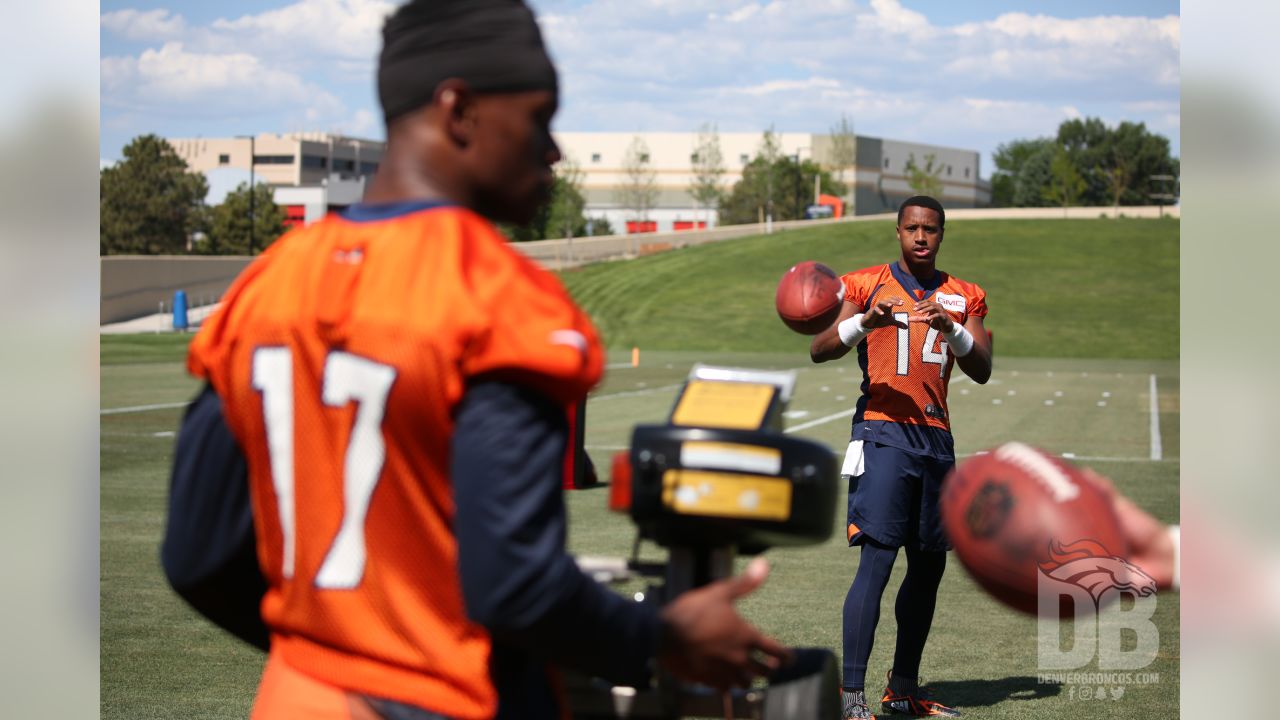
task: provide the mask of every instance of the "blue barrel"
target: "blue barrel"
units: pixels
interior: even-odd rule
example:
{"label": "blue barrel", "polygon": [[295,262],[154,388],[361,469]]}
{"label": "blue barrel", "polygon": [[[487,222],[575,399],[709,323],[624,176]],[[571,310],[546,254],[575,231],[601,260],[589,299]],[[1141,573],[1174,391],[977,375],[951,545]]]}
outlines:
{"label": "blue barrel", "polygon": [[189,326],[188,317],[188,309],[187,296],[185,290],[176,290],[173,305],[173,328],[176,330],[187,330]]}

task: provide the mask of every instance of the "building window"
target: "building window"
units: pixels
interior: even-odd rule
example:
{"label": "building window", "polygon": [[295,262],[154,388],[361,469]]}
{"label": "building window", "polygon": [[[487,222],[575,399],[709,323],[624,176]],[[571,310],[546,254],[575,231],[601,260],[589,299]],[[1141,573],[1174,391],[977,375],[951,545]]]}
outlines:
{"label": "building window", "polygon": [[964,170],[964,177],[969,179],[970,175],[970,168],[966,167]]}
{"label": "building window", "polygon": [[355,169],[355,161],[350,159],[337,159],[335,158],[333,162],[333,170],[340,172],[344,171],[349,172],[353,172]]}
{"label": "building window", "polygon": [[946,169],[947,176],[951,176],[952,172],[952,168],[949,164]]}
{"label": "building window", "polygon": [[739,159],[741,164],[745,165],[749,163],[749,156],[746,154],[741,154]]}
{"label": "building window", "polygon": [[230,157],[229,154],[220,154],[218,157],[218,165],[229,165],[230,161]]}
{"label": "building window", "polygon": [[601,163],[601,153],[593,153],[591,156],[591,163]]}
{"label": "building window", "polygon": [[326,169],[328,164],[328,160],[326,157],[316,156],[310,156],[304,155],[302,158],[302,167],[309,169]]}
{"label": "building window", "polygon": [[884,168],[887,169],[889,168],[890,162],[889,158],[886,157],[884,160]]}
{"label": "building window", "polygon": [[360,173],[363,175],[371,175],[377,172],[378,167],[378,163],[374,162],[361,162],[360,167]]}
{"label": "building window", "polygon": [[288,165],[293,164],[295,160],[295,156],[291,155],[255,155],[253,161],[255,165]]}

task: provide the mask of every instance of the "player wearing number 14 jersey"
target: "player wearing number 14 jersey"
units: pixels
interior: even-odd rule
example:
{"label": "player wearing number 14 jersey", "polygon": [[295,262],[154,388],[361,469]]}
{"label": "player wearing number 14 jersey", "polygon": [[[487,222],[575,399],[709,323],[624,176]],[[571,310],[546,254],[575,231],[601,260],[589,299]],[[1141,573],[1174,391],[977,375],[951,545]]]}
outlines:
{"label": "player wearing number 14 jersey", "polygon": [[988,309],[982,288],[936,269],[935,262],[944,234],[945,211],[934,198],[916,195],[899,208],[896,232],[902,255],[893,263],[866,268],[842,276],[845,303],[837,322],[814,338],[810,354],[815,363],[838,359],[854,348],[864,377],[843,471],[849,482],[848,544],[861,546],[861,557],[844,605],[844,715],[846,719],[871,717],[865,694],[865,677],[884,591],[899,549],[904,547],[909,564],[895,604],[898,633],[893,664],[881,705],[884,712],[955,717],[959,712],[933,700],[919,687],[919,667],[932,620],[948,547],[937,508],[941,483],[955,462],[946,389],[955,363],[978,384],[988,381],[992,365],[990,339],[982,323]]}

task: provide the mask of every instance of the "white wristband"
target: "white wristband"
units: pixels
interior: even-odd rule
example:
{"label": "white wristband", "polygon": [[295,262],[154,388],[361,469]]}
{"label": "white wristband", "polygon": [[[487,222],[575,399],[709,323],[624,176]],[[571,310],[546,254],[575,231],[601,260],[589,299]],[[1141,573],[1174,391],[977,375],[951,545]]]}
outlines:
{"label": "white wristband", "polygon": [[869,330],[863,327],[861,322],[864,316],[861,312],[852,317],[840,322],[837,327],[838,334],[842,343],[849,347],[855,347],[869,334]]}
{"label": "white wristband", "polygon": [[973,337],[965,327],[959,323],[953,321],[953,330],[944,335],[953,356],[958,357],[966,356],[972,350],[974,343]]}
{"label": "white wristband", "polygon": [[1168,527],[1168,532],[1173,544],[1172,590],[1179,590],[1180,586],[1180,525],[1173,525]]}

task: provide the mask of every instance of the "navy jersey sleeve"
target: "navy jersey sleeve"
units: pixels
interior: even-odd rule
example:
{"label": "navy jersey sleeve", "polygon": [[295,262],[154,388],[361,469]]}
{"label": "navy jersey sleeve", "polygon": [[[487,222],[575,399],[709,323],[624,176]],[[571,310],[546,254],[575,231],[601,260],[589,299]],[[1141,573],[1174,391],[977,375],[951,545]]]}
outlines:
{"label": "navy jersey sleeve", "polygon": [[565,550],[567,517],[561,489],[568,428],[563,407],[531,390],[502,382],[480,382],[469,387],[457,413],[451,467],[456,503],[455,530],[458,542],[459,568],[467,613],[491,632],[496,642],[510,643],[535,656],[625,685],[644,686],[650,681],[650,660],[657,650],[660,625],[657,608],[626,600],[585,576]]}
{"label": "navy jersey sleeve", "polygon": [[268,632],[258,610],[267,585],[258,567],[246,460],[224,418],[220,399],[208,384],[188,409],[177,437],[172,469],[167,523],[160,559],[167,579],[176,592],[205,617],[242,640],[264,650],[268,648]]}

